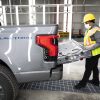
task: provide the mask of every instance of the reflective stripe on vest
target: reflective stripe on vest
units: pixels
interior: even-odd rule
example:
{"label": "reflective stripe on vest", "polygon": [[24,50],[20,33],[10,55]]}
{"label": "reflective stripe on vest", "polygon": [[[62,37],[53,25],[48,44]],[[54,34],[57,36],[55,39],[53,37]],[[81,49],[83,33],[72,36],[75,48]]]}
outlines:
{"label": "reflective stripe on vest", "polygon": [[100,47],[97,48],[93,50],[92,51],[92,56],[95,56],[100,54]]}
{"label": "reflective stripe on vest", "polygon": [[[84,46],[88,46],[92,45],[96,43],[96,41],[92,41],[89,35],[88,36],[88,31],[86,31],[86,34],[84,38]],[[93,50],[92,51],[92,56],[95,56],[100,54],[100,47],[97,48]]]}

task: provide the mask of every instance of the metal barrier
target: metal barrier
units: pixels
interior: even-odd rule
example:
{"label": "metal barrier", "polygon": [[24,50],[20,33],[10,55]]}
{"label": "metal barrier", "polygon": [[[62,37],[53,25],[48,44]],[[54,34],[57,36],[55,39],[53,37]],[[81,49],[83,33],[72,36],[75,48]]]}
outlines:
{"label": "metal barrier", "polygon": [[[43,25],[48,24],[58,24],[59,26],[59,31],[63,31],[66,32],[67,30],[67,17],[69,12],[72,15],[72,5],[68,4],[43,4],[45,5],[41,4],[37,4],[39,5],[10,5],[0,6],[1,12],[1,22],[3,26],[12,25],[10,26],[15,25],[28,25],[43,24]],[[70,7],[71,9],[68,10],[68,7]]]}
{"label": "metal barrier", "polygon": [[23,15],[27,14],[29,18],[30,18],[30,15],[31,17],[29,20],[29,24],[35,24],[31,22],[32,19],[32,15],[33,16],[35,16],[37,14],[42,14],[43,16],[41,20],[43,20],[42,24],[46,24],[46,14],[55,14],[56,15],[56,19],[55,24],[59,24],[59,16],[60,14],[64,14],[71,13],[66,10],[64,12],[64,7],[67,7],[72,5],[57,4],[47,4],[43,5],[41,4],[37,5],[31,5],[33,6],[25,5],[10,5],[0,6],[0,9],[2,9],[2,11],[1,15],[3,15],[3,20],[4,24],[2,25],[7,25],[7,17],[8,13],[10,16],[11,24],[12,26],[14,22],[13,17],[14,13],[16,16],[16,25],[19,25],[20,21],[19,23],[19,15],[21,14],[25,14]]}
{"label": "metal barrier", "polygon": [[[68,30],[66,29],[72,28],[72,16],[73,14],[88,13],[85,11],[86,12],[82,11],[84,12],[76,10],[74,10],[78,7],[100,7],[100,5],[80,5],[64,4],[40,4],[36,5],[8,5],[0,6],[0,16],[1,14],[0,18],[2,25],[6,26],[9,25],[30,25],[41,24],[45,25],[46,24],[59,24],[59,31],[63,31],[65,32]],[[95,13],[100,13],[100,11],[96,12],[92,12]],[[68,24],[70,24],[69,26],[68,28]],[[69,33],[72,31],[68,31]],[[70,21],[69,19],[70,17]]]}

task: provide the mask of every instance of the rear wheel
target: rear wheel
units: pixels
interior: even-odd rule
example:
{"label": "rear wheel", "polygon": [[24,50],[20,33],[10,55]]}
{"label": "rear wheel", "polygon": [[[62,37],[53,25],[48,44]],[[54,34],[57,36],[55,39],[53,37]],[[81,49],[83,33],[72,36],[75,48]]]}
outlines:
{"label": "rear wheel", "polygon": [[14,76],[11,71],[7,68],[5,67],[7,66],[1,65],[0,66],[0,100],[15,100],[15,99],[17,95],[17,90],[18,90],[17,86],[17,82]]}

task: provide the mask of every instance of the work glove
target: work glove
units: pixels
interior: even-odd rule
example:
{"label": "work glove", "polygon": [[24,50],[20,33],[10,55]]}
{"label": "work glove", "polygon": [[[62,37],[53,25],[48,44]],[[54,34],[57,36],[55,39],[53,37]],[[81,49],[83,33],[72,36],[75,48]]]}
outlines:
{"label": "work glove", "polygon": [[91,55],[91,50],[86,50],[88,49],[84,50],[81,52],[82,59],[83,58],[89,58],[93,55]]}

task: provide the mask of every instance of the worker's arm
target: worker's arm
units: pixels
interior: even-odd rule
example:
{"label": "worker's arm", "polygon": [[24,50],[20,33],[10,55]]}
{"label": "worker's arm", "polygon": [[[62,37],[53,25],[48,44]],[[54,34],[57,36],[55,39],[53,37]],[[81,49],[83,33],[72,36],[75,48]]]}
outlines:
{"label": "worker's arm", "polygon": [[92,36],[91,37],[91,38],[94,37],[94,39],[96,42],[97,43],[90,46],[86,46],[86,49],[91,50],[96,49],[94,48],[100,47],[100,32],[98,31]]}
{"label": "worker's arm", "polygon": [[97,44],[94,44],[90,46],[86,46],[85,48],[89,50],[92,50],[98,48],[96,47],[100,47],[100,43],[95,43]]}

